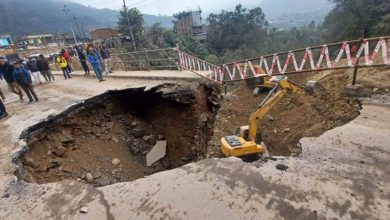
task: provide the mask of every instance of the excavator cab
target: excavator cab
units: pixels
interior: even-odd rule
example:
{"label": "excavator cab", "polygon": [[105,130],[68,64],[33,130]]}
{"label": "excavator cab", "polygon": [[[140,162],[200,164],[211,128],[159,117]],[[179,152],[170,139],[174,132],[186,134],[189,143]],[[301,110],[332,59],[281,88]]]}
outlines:
{"label": "excavator cab", "polygon": [[258,127],[258,123],[271,109],[274,105],[278,103],[280,99],[284,97],[288,92],[292,92],[297,93],[303,95],[307,94],[305,89],[287,80],[286,76],[272,77],[270,80],[274,85],[273,89],[269,93],[269,94],[263,101],[259,106],[255,112],[250,116],[249,121],[249,125],[243,126],[236,130],[236,135],[228,136],[221,138],[221,147],[222,151],[225,156],[231,156],[242,157],[250,155],[256,155],[260,154],[264,152],[265,148],[262,144],[261,134],[257,131]]}

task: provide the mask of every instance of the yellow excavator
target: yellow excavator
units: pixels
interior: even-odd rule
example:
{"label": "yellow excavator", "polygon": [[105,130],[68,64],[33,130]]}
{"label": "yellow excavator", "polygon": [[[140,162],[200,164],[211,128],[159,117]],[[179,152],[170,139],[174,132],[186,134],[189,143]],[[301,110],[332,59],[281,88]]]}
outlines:
{"label": "yellow excavator", "polygon": [[261,143],[262,142],[260,133],[258,133],[258,124],[261,119],[269,112],[274,105],[278,103],[280,99],[284,97],[288,92],[291,92],[303,95],[307,94],[304,88],[298,85],[287,80],[287,77],[283,76],[279,77],[274,77],[270,79],[270,83],[274,83],[274,87],[269,94],[258,107],[256,111],[252,113],[249,119],[249,125],[243,126],[237,129],[237,135],[228,136],[221,138],[221,145],[222,151],[225,156],[231,156],[242,157],[250,155],[256,155],[260,154],[264,152],[265,148]]}

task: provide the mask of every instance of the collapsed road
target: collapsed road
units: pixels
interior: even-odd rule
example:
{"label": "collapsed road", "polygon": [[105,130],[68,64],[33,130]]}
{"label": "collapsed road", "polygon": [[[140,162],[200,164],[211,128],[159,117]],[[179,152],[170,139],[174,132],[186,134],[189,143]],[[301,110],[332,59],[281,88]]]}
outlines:
{"label": "collapsed road", "polygon": [[[121,80],[111,80],[98,89],[89,81],[76,79],[72,83],[60,81],[54,85],[41,86],[42,102],[47,106],[33,105],[29,110],[14,102],[8,104],[10,111],[19,112],[1,123],[1,148],[0,219],[154,219],[159,218],[182,219],[211,219],[224,218],[228,219],[291,218],[308,219],[325,218],[382,219],[389,214],[389,190],[386,161],[390,152],[386,144],[389,139],[388,107],[368,103],[363,105],[360,117],[357,112],[361,106],[353,100],[336,98],[354,111],[347,120],[341,122],[342,114],[334,117],[337,121],[329,122],[330,127],[317,133],[318,138],[306,138],[301,140],[302,154],[297,158],[271,158],[248,164],[231,158],[201,160],[213,156],[206,144],[218,125],[205,129],[205,121],[222,120],[216,110],[219,99],[214,99],[218,93],[198,83],[179,82],[174,85],[156,82]],[[145,154],[160,140],[167,140],[167,157],[149,167],[145,166]],[[175,94],[168,91],[172,88],[187,91],[212,91],[198,95],[185,91],[184,100],[155,91],[165,90],[167,94]],[[183,134],[187,151],[171,154],[171,148],[180,137],[178,133]],[[301,105],[303,101],[292,103],[293,98],[288,98],[280,106]],[[25,127],[31,127],[21,135],[27,140],[16,142]],[[170,124],[178,127],[174,134],[168,133]],[[142,96],[141,102],[130,101],[132,96]],[[100,95],[105,89],[123,89]],[[277,110],[281,115],[293,106]],[[84,99],[88,100],[70,107],[68,105]],[[272,122],[279,119],[279,115],[272,115]],[[16,164],[11,163],[10,155],[14,156]],[[235,100],[221,104],[234,105]],[[284,130],[281,123],[276,130]],[[357,134],[356,142],[350,139]],[[190,132],[202,132],[199,136]],[[314,106],[309,101],[306,106]],[[81,166],[73,166],[81,161]],[[224,132],[230,133],[233,127]],[[47,121],[39,122],[49,116]],[[96,163],[99,167],[88,165]],[[244,120],[237,123],[245,123],[246,115]],[[174,116],[175,120],[169,121]]]}

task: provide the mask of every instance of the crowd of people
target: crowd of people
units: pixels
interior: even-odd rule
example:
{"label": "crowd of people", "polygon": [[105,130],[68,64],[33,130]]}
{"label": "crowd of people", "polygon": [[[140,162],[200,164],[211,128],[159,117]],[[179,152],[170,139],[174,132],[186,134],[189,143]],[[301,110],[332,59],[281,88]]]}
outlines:
{"label": "crowd of people", "polygon": [[[27,96],[30,103],[39,101],[38,95],[36,93],[33,86],[33,80],[38,84],[43,84],[42,76],[46,82],[51,82],[56,81],[50,67],[50,60],[41,54],[37,57],[29,57],[26,62],[19,60],[13,63],[7,62],[8,61],[0,56],[0,80],[6,82],[9,91],[17,95],[22,103],[24,102],[24,95],[22,89]],[[95,47],[91,44],[85,45],[81,45],[62,49],[58,54],[53,57],[50,57],[52,61],[56,62],[62,70],[65,80],[72,78],[70,74],[74,71],[72,57],[77,57],[85,73],[85,76],[90,76],[90,69],[87,63],[87,60],[91,65],[99,82],[104,82],[103,71],[107,74],[112,73],[110,65],[110,52],[105,42],[103,42]],[[0,119],[8,116],[5,106],[3,102],[6,98],[0,86]]]}
{"label": "crowd of people", "polygon": [[90,76],[90,69],[87,63],[87,60],[91,65],[99,82],[105,81],[103,75],[103,69],[106,74],[112,73],[110,65],[110,58],[111,60],[110,52],[105,42],[103,42],[94,47],[94,45],[90,44],[87,45],[85,44],[69,48],[63,49],[61,51],[54,59],[60,67],[63,73],[65,79],[71,78],[70,73],[74,72],[73,71],[72,58],[77,56],[84,71],[86,76]]}

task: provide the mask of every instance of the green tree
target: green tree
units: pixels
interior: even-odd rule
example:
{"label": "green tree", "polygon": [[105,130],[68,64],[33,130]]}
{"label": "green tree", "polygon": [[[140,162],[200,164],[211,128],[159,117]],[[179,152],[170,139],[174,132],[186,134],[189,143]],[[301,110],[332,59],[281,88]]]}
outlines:
{"label": "green tree", "polygon": [[326,18],[324,24],[325,33],[324,34],[324,39],[328,41],[337,41],[360,38],[364,30],[364,37],[373,37],[378,34],[390,34],[389,32],[383,31],[378,31],[378,26],[383,21],[385,22],[384,18],[390,14],[390,1],[386,0],[330,0],[336,4],[334,8]]}
{"label": "green tree", "polygon": [[[232,51],[239,50],[244,51],[248,48],[251,48],[259,54],[264,52],[264,47],[267,37],[267,33],[266,29],[267,23],[265,16],[261,8],[255,8],[248,10],[240,4],[236,6],[235,11],[223,11],[218,14],[210,14],[207,20],[209,24],[209,29],[207,43],[208,48],[214,53],[219,55],[224,54],[227,50]],[[237,52],[238,56],[244,56],[244,54]]]}
{"label": "green tree", "polygon": [[[145,43],[144,32],[144,21],[143,16],[140,11],[136,8],[131,8],[126,11],[125,8],[121,8],[118,20],[118,28],[120,33],[125,36],[132,37],[131,35],[130,28],[132,31],[135,39],[134,39],[137,46],[137,47],[141,48],[143,47]],[[127,15],[129,20],[128,22],[127,17]]]}
{"label": "green tree", "polygon": [[162,24],[160,21],[159,23],[155,23],[148,31],[147,34],[149,39],[152,44],[156,46],[161,48],[164,47],[165,43],[164,42],[164,34],[165,30],[162,26]]}

